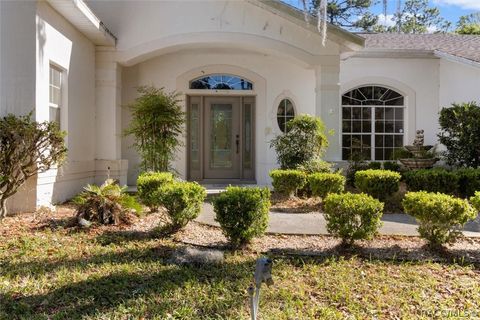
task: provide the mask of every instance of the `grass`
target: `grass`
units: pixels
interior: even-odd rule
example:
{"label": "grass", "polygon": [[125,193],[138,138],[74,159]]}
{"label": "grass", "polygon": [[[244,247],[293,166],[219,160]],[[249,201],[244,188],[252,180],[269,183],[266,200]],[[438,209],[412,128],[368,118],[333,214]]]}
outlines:
{"label": "grass", "polygon": [[[250,251],[226,253],[225,263],[217,266],[186,265],[182,266],[169,264],[170,254],[180,245],[168,239],[156,239],[139,235],[128,238],[111,236],[99,229],[88,232],[59,227],[34,230],[26,228],[13,235],[0,234],[0,319],[247,319],[249,315],[247,289],[251,280],[257,254]],[[327,259],[272,256],[274,260],[273,275],[275,283],[272,287],[263,289],[260,306],[261,319],[431,319],[433,312],[476,312],[480,317],[480,273],[478,266],[453,264],[393,262],[337,257]]]}

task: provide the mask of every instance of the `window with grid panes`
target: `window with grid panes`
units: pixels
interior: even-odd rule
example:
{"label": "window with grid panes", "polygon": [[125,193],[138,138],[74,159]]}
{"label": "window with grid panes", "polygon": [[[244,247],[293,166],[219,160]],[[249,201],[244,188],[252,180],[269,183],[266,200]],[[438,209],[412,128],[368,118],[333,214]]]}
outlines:
{"label": "window with grid panes", "polygon": [[361,154],[364,160],[375,160],[380,161],[393,159],[395,149],[403,148],[404,130],[404,120],[405,114],[404,97],[399,93],[389,88],[378,86],[364,86],[352,90],[342,95],[342,160],[350,160],[353,154]]}
{"label": "window with grid panes", "polygon": [[62,97],[62,70],[50,64],[49,81],[49,121],[55,121],[60,124],[60,120]]}

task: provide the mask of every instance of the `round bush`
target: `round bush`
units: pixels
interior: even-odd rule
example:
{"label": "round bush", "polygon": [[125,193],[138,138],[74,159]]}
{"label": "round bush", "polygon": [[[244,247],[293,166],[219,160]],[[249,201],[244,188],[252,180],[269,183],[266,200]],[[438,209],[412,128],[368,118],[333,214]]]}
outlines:
{"label": "round bush", "polygon": [[358,239],[370,239],[376,234],[378,229],[382,224],[380,220],[383,213],[384,204],[368,195],[364,194],[359,194],[346,193],[342,194],[329,194],[324,201],[324,215],[327,222],[327,228],[328,232],[336,236],[340,237],[345,244],[351,244]]}
{"label": "round bush", "polygon": [[270,193],[268,188],[256,188],[228,187],[226,191],[222,193],[213,200],[214,210],[216,214],[216,220],[220,225],[225,235],[234,246],[238,246],[243,245],[249,242],[254,238],[264,234],[268,226],[270,202]]}
{"label": "round bush", "polygon": [[419,224],[418,231],[421,236],[432,244],[437,245],[454,242],[461,233],[462,226],[469,220],[475,218],[477,214],[470,204],[465,200],[441,193],[430,193],[423,191],[417,192],[410,192],[406,194],[402,204],[406,213],[416,218]]}
{"label": "round bush", "polygon": [[156,209],[159,205],[159,199],[154,197],[153,196],[156,191],[167,184],[170,184],[174,182],[174,177],[172,173],[166,172],[144,172],[138,177],[137,182],[137,195],[141,202],[145,205],[149,207],[152,211]]}
{"label": "round bush", "polygon": [[344,176],[340,174],[336,173],[316,173],[308,176],[308,180],[309,186],[313,196],[318,196],[324,198],[327,194],[332,193],[341,193],[344,191],[345,181],[346,180]]}
{"label": "round bush", "polygon": [[457,193],[458,187],[458,176],[454,173],[446,170],[442,168],[436,168],[434,169],[424,169],[409,171],[404,174],[405,182],[409,191],[418,191],[437,192],[455,195]]}
{"label": "round bush", "polygon": [[175,182],[164,186],[153,193],[154,197],[159,200],[158,204],[161,204],[166,209],[168,217],[169,217],[172,230],[177,230],[184,227],[192,220],[196,218],[199,214],[206,196],[205,188],[194,182]]}
{"label": "round bush", "polygon": [[477,191],[474,196],[470,198],[470,201],[474,208],[480,213],[480,191]]}
{"label": "round bush", "polygon": [[387,170],[376,170],[370,169],[368,170],[357,171],[355,174],[355,185],[359,190],[372,196],[377,199],[384,200],[388,197],[399,190],[399,184],[401,177],[399,173]]}
{"label": "round bush", "polygon": [[279,169],[270,171],[270,176],[272,179],[272,184],[275,192],[287,196],[292,197],[297,191],[305,186],[307,181],[307,176],[305,172],[298,170],[282,170]]}

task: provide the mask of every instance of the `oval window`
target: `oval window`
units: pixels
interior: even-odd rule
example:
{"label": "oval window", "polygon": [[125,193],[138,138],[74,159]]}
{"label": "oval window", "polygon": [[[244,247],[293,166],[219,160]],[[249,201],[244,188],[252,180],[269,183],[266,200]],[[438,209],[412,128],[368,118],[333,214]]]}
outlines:
{"label": "oval window", "polygon": [[293,104],[290,99],[284,99],[279,103],[277,111],[277,122],[279,127],[281,131],[285,133],[287,130],[287,125],[288,121],[289,121],[295,117],[295,112]]}

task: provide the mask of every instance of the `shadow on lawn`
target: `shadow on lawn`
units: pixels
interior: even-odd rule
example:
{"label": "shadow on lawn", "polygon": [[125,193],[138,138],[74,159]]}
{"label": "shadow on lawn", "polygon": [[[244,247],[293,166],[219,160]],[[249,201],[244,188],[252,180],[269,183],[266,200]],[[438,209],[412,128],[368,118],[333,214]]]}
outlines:
{"label": "shadow on lawn", "polygon": [[310,251],[294,249],[278,249],[274,248],[267,251],[266,254],[273,255],[296,256],[316,257],[321,259],[338,258],[350,259],[353,258],[361,258],[366,260],[370,260],[390,262],[415,262],[413,263],[436,262],[446,264],[473,265],[475,269],[480,270],[480,250],[459,250],[448,248],[433,248],[427,245],[420,247],[409,249],[403,248],[397,245],[393,245],[388,247],[365,247],[356,245],[346,246],[340,244],[336,246],[322,251]]}
{"label": "shadow on lawn", "polygon": [[54,318],[76,319],[117,310],[121,310],[135,318],[158,316],[165,319],[170,314],[180,311],[185,316],[200,318],[215,314],[220,318],[224,318],[247,302],[246,289],[250,282],[255,263],[253,258],[241,263],[226,263],[219,265],[175,265],[162,262],[149,266],[136,267],[136,262],[167,258],[172,248],[168,247],[155,248],[162,253],[154,252],[140,253],[141,250],[132,250],[118,254],[97,255],[90,258],[49,263],[45,261],[13,266],[25,270],[41,266],[47,271],[63,266],[76,268],[88,265],[91,269],[92,264],[132,262],[132,268],[127,271],[122,268],[117,269],[113,272],[102,276],[93,275],[85,280],[69,283],[51,290],[44,294],[24,295],[11,293],[0,295],[0,315],[4,314],[8,319],[27,318]]}

